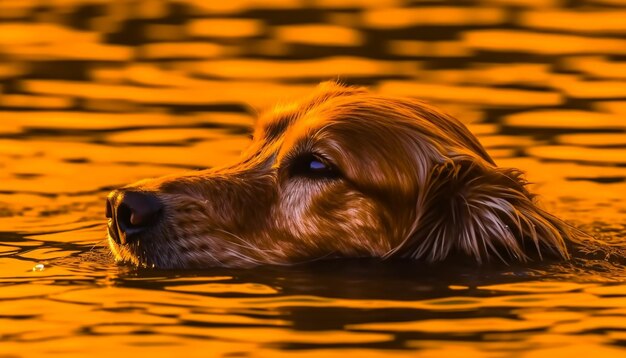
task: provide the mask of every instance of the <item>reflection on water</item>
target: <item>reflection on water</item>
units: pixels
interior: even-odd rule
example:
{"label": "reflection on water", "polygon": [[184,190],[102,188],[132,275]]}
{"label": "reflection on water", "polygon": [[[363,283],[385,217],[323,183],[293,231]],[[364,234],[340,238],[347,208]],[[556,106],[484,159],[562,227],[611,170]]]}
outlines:
{"label": "reflection on water", "polygon": [[531,267],[427,267],[408,262],[327,262],[305,267],[244,270],[174,271],[139,270],[115,266],[105,246],[104,201],[108,189],[146,177],[225,164],[246,144],[256,108],[309,91],[315,82],[337,77],[351,84],[365,84],[380,92],[420,97],[441,107],[466,122],[501,165],[524,168],[546,207],[607,241],[619,243],[625,239],[626,136],[626,2],[619,0],[552,1],[546,0],[425,1],[416,5],[404,0],[244,0],[222,1],[182,0],[101,1],[97,0],[48,1],[0,0],[0,351],[0,356],[78,356],[117,353],[159,356],[267,356],[398,355],[446,356],[579,356],[585,351],[599,356],[623,354],[626,341],[626,273],[620,263],[599,259]]}

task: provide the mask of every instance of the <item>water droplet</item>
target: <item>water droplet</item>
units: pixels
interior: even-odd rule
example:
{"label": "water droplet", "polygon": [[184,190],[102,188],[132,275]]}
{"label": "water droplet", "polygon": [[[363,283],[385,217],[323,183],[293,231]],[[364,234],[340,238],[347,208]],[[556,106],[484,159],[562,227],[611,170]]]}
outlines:
{"label": "water droplet", "polygon": [[39,271],[44,271],[45,267],[44,264],[38,264],[33,267],[32,271],[38,272]]}

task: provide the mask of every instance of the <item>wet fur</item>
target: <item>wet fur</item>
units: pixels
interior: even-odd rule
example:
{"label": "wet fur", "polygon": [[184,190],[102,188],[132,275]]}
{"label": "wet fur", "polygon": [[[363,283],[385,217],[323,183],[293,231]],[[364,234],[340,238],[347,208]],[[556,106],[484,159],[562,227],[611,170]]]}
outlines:
{"label": "wet fur", "polygon": [[[221,266],[244,267],[265,264],[292,264],[324,258],[349,257],[410,258],[431,263],[462,256],[480,263],[489,261],[522,262],[547,258],[568,259],[568,244],[579,240],[580,232],[538,207],[519,170],[498,167],[473,135],[457,120],[417,100],[382,96],[361,88],[349,87],[330,82],[321,84],[311,96],[300,101],[280,104],[260,117],[251,143],[238,162],[230,166],[142,181],[120,189],[154,192],[165,205],[162,221],[146,234],[129,244],[121,245],[109,240],[113,252],[118,260],[146,266],[181,268]],[[289,169],[295,159],[312,152],[327,159],[341,173],[336,179],[315,179],[292,176]]]}

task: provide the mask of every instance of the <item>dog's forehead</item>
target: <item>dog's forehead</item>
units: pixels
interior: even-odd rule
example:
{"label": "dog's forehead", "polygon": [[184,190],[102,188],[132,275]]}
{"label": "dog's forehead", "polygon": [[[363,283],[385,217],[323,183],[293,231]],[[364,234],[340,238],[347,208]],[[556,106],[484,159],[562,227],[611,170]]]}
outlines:
{"label": "dog's forehead", "polygon": [[259,134],[265,139],[270,141],[278,138],[281,134],[285,132],[289,126],[293,124],[302,114],[298,103],[294,102],[295,103],[281,104],[276,104],[272,110],[267,112],[260,117],[256,125],[255,136]]}
{"label": "dog's forehead", "polygon": [[255,129],[255,136],[259,135],[268,140],[272,140],[281,136],[289,127],[315,109],[321,106],[330,100],[339,97],[347,96],[367,92],[364,88],[344,86],[335,82],[324,82],[317,87],[309,96],[288,102],[282,102],[277,104],[270,110],[263,113],[258,120]]}

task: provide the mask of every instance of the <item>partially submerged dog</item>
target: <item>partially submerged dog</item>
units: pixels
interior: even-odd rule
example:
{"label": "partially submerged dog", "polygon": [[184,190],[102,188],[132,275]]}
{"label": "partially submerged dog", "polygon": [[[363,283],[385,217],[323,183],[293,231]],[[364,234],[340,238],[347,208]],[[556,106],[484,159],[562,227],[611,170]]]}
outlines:
{"label": "partially submerged dog", "polygon": [[578,239],[579,232],[557,218],[537,207],[518,170],[498,167],[478,141],[459,121],[417,100],[382,96],[361,88],[349,87],[330,82],[321,84],[311,96],[297,102],[280,105],[259,118],[251,143],[238,162],[230,166],[141,181],[110,193],[107,202],[109,244],[117,259],[143,266],[164,268],[243,267],[264,264],[295,264],[322,258],[354,257],[403,258],[434,262],[462,256],[480,263],[497,260],[506,262],[536,260],[548,257],[564,259],[569,257],[568,244]]}

